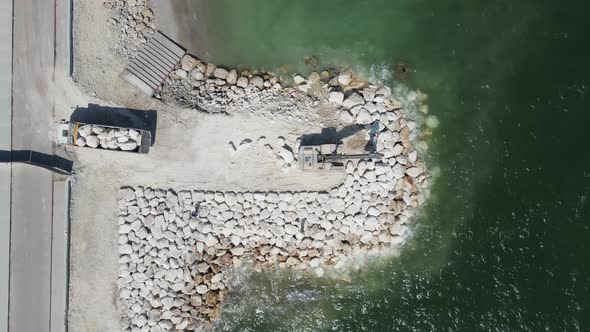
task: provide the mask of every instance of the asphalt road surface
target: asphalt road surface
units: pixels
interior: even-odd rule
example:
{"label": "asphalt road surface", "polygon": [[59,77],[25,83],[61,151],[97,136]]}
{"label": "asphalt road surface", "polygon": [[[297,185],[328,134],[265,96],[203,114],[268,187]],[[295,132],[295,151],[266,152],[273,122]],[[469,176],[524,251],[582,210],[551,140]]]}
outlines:
{"label": "asphalt road surface", "polygon": [[[11,107],[12,65],[12,0],[0,0],[0,111],[0,153],[11,150],[11,115],[12,111]],[[9,269],[10,229],[11,172],[11,164],[0,164],[0,331],[6,331],[8,325]]]}
{"label": "asphalt road surface", "polygon": [[[64,220],[53,220],[54,200],[54,175],[49,171],[38,167],[22,164],[12,164],[11,175],[11,209],[8,331],[59,331],[64,324],[52,324],[53,314],[56,308],[52,308],[52,294],[65,294],[65,278],[63,274],[55,273],[52,262],[53,253],[52,241],[62,241],[58,234],[53,234],[53,222],[63,223]],[[56,38],[66,38],[65,33],[61,36],[58,22],[66,12],[56,12],[56,0],[39,1],[35,0],[19,0],[14,2],[12,70],[12,150],[30,150],[54,155],[54,148],[51,138],[53,128],[54,100],[55,90],[54,81],[56,58]]]}

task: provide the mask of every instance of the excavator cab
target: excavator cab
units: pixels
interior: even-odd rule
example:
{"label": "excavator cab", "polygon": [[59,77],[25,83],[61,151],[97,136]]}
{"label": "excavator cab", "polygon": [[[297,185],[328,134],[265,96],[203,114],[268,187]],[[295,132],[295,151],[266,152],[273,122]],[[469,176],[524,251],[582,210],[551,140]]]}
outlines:
{"label": "excavator cab", "polygon": [[322,145],[317,145],[301,146],[299,149],[299,164],[301,171],[340,171],[344,169],[344,165],[343,162],[337,161],[327,161],[325,157],[328,155],[339,155],[338,150],[339,144],[324,144]]}

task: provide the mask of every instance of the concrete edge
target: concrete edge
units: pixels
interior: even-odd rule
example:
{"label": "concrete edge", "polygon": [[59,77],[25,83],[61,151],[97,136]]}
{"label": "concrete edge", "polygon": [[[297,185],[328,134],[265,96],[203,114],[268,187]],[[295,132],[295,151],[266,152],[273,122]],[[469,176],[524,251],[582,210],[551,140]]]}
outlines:
{"label": "concrete edge", "polygon": [[52,226],[51,271],[50,330],[52,332],[63,332],[67,331],[68,292],[69,284],[69,257],[70,221],[69,217],[70,197],[70,176],[64,180],[59,181],[54,181],[53,192],[53,222]]}

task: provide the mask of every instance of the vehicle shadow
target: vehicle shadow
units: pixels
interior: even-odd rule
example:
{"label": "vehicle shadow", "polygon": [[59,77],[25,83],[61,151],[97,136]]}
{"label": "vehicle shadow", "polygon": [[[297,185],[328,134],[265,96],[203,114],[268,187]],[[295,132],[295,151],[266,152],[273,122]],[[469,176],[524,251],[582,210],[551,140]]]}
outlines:
{"label": "vehicle shadow", "polygon": [[328,144],[333,144],[338,143],[345,138],[353,135],[362,130],[366,128],[364,125],[352,125],[342,128],[341,130],[337,131],[335,127],[322,128],[321,133],[308,134],[300,136],[301,142],[301,146],[315,145]]}
{"label": "vehicle shadow", "polygon": [[44,168],[59,174],[68,175],[72,172],[74,162],[70,160],[57,155],[53,155],[29,150],[11,150],[13,151],[0,150],[0,162],[3,163],[17,162],[24,163]]}

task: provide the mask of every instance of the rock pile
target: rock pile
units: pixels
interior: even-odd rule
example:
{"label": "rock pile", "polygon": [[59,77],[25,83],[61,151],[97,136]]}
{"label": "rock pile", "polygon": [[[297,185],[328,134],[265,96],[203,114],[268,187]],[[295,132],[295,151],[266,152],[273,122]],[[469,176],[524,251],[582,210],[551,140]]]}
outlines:
{"label": "rock pile", "polygon": [[[344,183],[326,192],[232,192],[180,191],[146,188],[122,188],[119,204],[120,301],[125,312],[123,321],[126,329],[151,328],[155,330],[188,329],[209,324],[218,315],[220,304],[227,294],[227,271],[231,268],[249,262],[259,268],[274,268],[313,269],[342,266],[354,255],[365,252],[377,252],[401,246],[411,234],[409,226],[419,205],[423,203],[427,194],[428,178],[425,167],[416,150],[411,147],[409,137],[412,128],[392,102],[386,102],[387,89],[377,92],[371,101],[361,97],[364,102],[344,104],[347,99],[342,100],[342,112],[349,112],[356,122],[365,121],[358,116],[365,109],[371,119],[378,119],[377,150],[385,155],[379,160],[348,161],[345,167],[346,177]],[[384,112],[371,111],[370,103],[383,104]],[[239,146],[254,144],[251,140],[244,140]],[[362,106],[355,115],[351,110],[358,106]]]}
{"label": "rock pile", "polygon": [[288,120],[303,121],[310,119],[314,116],[313,110],[318,102],[302,94],[296,88],[283,87],[279,78],[270,73],[244,70],[239,72],[235,69],[227,69],[218,67],[214,64],[205,62],[191,55],[185,55],[178,69],[175,70],[165,82],[158,97],[164,101],[176,104],[186,108],[192,108],[212,113],[248,113],[276,118],[280,117]]}
{"label": "rock pile", "polygon": [[150,0],[110,0],[103,3],[111,16],[108,23],[114,29],[119,32],[119,40],[115,46],[115,51],[123,56],[132,58],[136,56],[142,44],[146,43],[148,38],[156,32],[156,27],[154,13],[152,4]]}
{"label": "rock pile", "polygon": [[[297,75],[292,76],[294,87],[285,87],[277,77],[269,73],[242,71],[219,67],[187,54],[165,83],[159,97],[164,101],[213,113],[246,112],[286,120],[305,121],[317,116],[318,105],[328,105],[340,124],[371,125],[376,133],[376,150],[384,156],[377,160],[348,161],[345,165],[346,178],[342,184],[326,192],[234,192],[188,191],[139,187],[122,189],[119,204],[119,261],[120,265],[119,286],[124,329],[166,331],[173,329],[188,330],[210,324],[219,315],[220,305],[227,295],[229,269],[248,262],[258,268],[287,268],[322,271],[329,267],[338,269],[358,253],[386,251],[401,246],[411,234],[410,226],[417,209],[428,196],[428,172],[412,142],[416,134],[416,123],[407,120],[401,104],[393,98],[389,87],[373,84],[347,70],[314,72],[307,76]],[[144,10],[149,10],[149,3],[141,0],[110,0],[110,5],[124,17],[114,18],[126,39],[143,41],[144,33],[136,28],[140,17],[148,34],[155,27],[152,15],[145,23]],[[255,145],[264,146],[284,168],[297,167],[297,146],[288,144],[280,137],[273,143],[262,137],[254,141],[250,139],[228,142],[229,151],[236,154]],[[135,19],[135,27],[131,27],[130,18]]]}
{"label": "rock pile", "polygon": [[78,130],[78,135],[75,141],[75,145],[82,147],[100,148],[114,150],[132,151],[138,148],[141,144],[142,136],[139,131],[131,129],[116,128],[87,124],[79,127]]}

